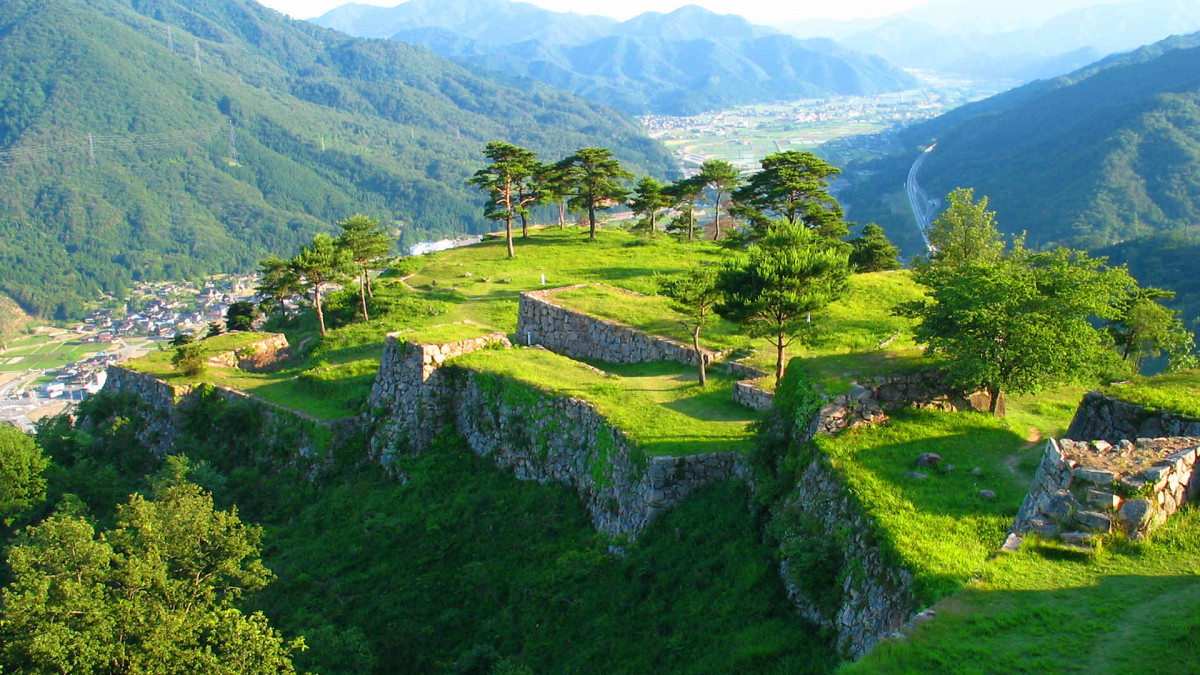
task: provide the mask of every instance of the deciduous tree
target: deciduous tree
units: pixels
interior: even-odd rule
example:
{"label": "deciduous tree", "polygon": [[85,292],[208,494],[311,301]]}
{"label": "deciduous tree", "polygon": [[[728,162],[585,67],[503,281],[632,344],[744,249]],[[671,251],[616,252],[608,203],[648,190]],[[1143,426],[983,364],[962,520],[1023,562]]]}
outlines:
{"label": "deciduous tree", "polygon": [[235,511],[215,511],[210,494],[180,479],[159,485],[152,500],[135,494],[120,510],[116,527],[98,536],[91,523],[66,508],[21,534],[7,556],[15,581],[3,592],[5,621],[0,626],[5,662],[16,672],[123,673],[136,672],[194,672],[293,673],[290,651],[303,648],[302,639],[288,644],[260,612],[246,617],[234,604],[246,593],[263,588],[272,576],[260,561],[261,529],[241,523]]}
{"label": "deciduous tree", "polygon": [[957,188],[948,195],[948,208],[936,218],[928,234],[929,242],[934,249],[932,260],[933,264],[954,266],[973,263],[986,264],[999,260],[1004,250],[1004,244],[995,221],[995,212],[987,210],[988,199],[985,195],[978,202],[974,201],[972,188]]}
{"label": "deciduous tree", "polygon": [[914,273],[914,278],[928,288],[928,300],[903,306],[899,311],[918,320],[914,330],[917,341],[927,345],[927,355],[941,359],[951,381],[965,390],[986,387],[995,413],[1005,393],[1033,393],[1054,383],[1095,373],[1111,354],[1109,337],[1092,322],[1114,318],[1116,302],[1127,294],[1135,283],[1123,268],[1111,268],[1079,251],[1064,249],[1043,253],[1032,253],[1018,246],[995,262],[969,262],[957,265],[937,264],[921,266]]}
{"label": "deciduous tree", "polygon": [[840,246],[798,223],[778,220],[768,228],[761,240],[750,245],[746,253],[722,269],[717,282],[723,296],[715,310],[724,317],[746,326],[751,336],[768,338],[777,351],[776,382],[783,378],[787,347],[800,335],[811,320],[810,316],[841,296],[846,287],[849,268],[847,246]]}
{"label": "deciduous tree", "polygon": [[43,455],[41,449],[31,436],[14,427],[0,425],[0,522],[9,527],[17,517],[44,499],[46,483],[42,474],[49,462]]}

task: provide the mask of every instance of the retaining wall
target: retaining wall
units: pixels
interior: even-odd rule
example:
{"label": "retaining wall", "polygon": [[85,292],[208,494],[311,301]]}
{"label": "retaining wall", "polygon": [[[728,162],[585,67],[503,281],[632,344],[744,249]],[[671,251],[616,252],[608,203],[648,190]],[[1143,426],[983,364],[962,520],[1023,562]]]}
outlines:
{"label": "retaining wall", "polygon": [[1100,392],[1093,391],[1086,394],[1075,415],[1066,434],[1066,438],[1083,441],[1103,440],[1113,443],[1141,438],[1182,437],[1200,437],[1200,420],[1168,411],[1130,403]]}
{"label": "retaining wall", "polygon": [[916,372],[876,377],[855,386],[850,392],[836,396],[823,406],[813,421],[812,434],[833,434],[844,429],[883,422],[888,419],[887,412],[911,407],[949,411],[974,410],[987,413],[990,409],[990,397],[984,390],[968,393],[958,392],[947,386],[937,371],[920,371]]}
{"label": "retaining wall", "polygon": [[[593,359],[617,364],[662,361],[672,361],[687,364],[698,364],[698,353],[691,347],[670,339],[652,336],[625,324],[601,319],[554,304],[551,297],[558,292],[588,286],[583,284],[541,291],[525,292],[521,294],[518,314],[517,341],[540,345],[554,352],[577,359]],[[699,354],[710,364],[715,358],[717,353],[702,349]]]}

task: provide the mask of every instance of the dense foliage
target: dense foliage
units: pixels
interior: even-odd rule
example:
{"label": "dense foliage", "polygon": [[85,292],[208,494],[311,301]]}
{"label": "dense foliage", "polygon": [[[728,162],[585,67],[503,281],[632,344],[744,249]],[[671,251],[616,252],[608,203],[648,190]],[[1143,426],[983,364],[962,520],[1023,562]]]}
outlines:
{"label": "dense foliage", "polygon": [[0,289],[37,314],[62,318],[77,316],[98,291],[118,293],[133,280],[180,279],[213,272],[249,271],[267,251],[289,256],[316,233],[361,210],[376,215],[403,246],[425,233],[480,232],[489,226],[478,214],[476,197],[462,181],[478,161],[478,147],[501,137],[558,156],[597,142],[609,144],[620,159],[640,171],[662,176],[673,171],[669,155],[629,119],[555,91],[482,77],[423,50],[397,42],[361,40],[286,18],[249,0],[139,2],[50,0],[14,0],[0,5],[0,61],[13,65],[0,72],[0,252]]}

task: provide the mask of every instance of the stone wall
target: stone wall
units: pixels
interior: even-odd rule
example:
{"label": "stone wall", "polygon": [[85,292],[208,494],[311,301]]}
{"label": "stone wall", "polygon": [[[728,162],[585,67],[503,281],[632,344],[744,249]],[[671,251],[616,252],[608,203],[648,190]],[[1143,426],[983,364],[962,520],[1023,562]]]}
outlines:
{"label": "stone wall", "polygon": [[[264,450],[296,458],[315,458],[327,456],[332,445],[343,441],[356,433],[358,428],[354,420],[321,420],[290,410],[237,390],[216,386],[204,389],[219,400],[248,406],[257,412],[261,423],[260,440]],[[131,392],[147,403],[154,413],[141,440],[157,453],[163,454],[171,452],[183,421],[183,410],[196,403],[204,390],[188,385],[172,385],[151,375],[111,364],[103,391],[110,393]]]}
{"label": "stone wall", "polygon": [[[813,422],[812,434],[832,434],[844,429],[883,422],[888,419],[887,411],[913,407],[949,411],[972,410],[985,412],[990,410],[990,396],[984,391],[969,393],[958,392],[945,385],[940,374],[935,371],[916,372],[876,377],[856,385],[850,392],[836,396],[823,406]],[[1003,398],[999,409],[1003,413]]]}
{"label": "stone wall", "polygon": [[735,383],[732,392],[733,402],[759,412],[764,412],[771,409],[774,399],[774,394],[755,385],[756,380],[744,380]]}
{"label": "stone wall", "polygon": [[1130,403],[1102,393],[1093,391],[1086,394],[1075,415],[1066,434],[1066,438],[1083,441],[1104,440],[1113,443],[1141,438],[1180,437],[1187,436],[1200,437],[1200,420],[1161,410]]}
{"label": "stone wall", "polygon": [[[1033,531],[1044,538],[1059,538],[1071,544],[1085,544],[1095,536],[1119,532],[1139,541],[1161,524],[1184,503],[1195,498],[1200,489],[1200,481],[1192,481],[1200,438],[1176,438],[1139,439],[1136,443],[1124,438],[1115,445],[1104,440],[1085,442],[1068,439],[1049,440],[1030,489],[1014,521],[1010,533],[1019,537]],[[1011,541],[1009,547],[1019,545],[1019,541]]]}
{"label": "stone wall", "polygon": [[[554,304],[551,298],[555,293],[587,285],[584,284],[541,291],[521,293],[518,316],[517,337],[518,342],[541,345],[554,352],[576,359],[594,359],[617,364],[662,361],[672,361],[687,364],[697,364],[697,352],[691,347],[670,339],[652,336],[627,325],[601,319]],[[717,354],[707,350],[701,350],[706,362],[712,362]]]}
{"label": "stone wall", "polygon": [[[917,610],[912,588],[912,573],[885,560],[876,542],[874,521],[865,514],[839,474],[820,456],[811,461],[776,518],[785,533],[781,538],[782,553],[781,570],[790,599],[802,614],[835,634],[839,652],[856,660],[880,640],[899,630]],[[796,577],[804,573],[789,553],[800,548],[810,551],[826,551],[822,564],[836,566],[835,574],[825,582],[836,586],[823,600],[805,591],[804,580]],[[808,538],[808,543],[800,543],[799,538]]]}
{"label": "stone wall", "polygon": [[721,452],[679,457],[668,456],[646,457],[641,449],[607,421],[591,404],[579,398],[567,398],[507,378],[451,367],[452,378],[442,381],[441,397],[452,410],[453,423],[475,453],[511,470],[521,479],[563,483],[576,489],[599,532],[633,541],[661,512],[670,509],[697,488],[743,475],[741,453]]}
{"label": "stone wall", "polygon": [[209,363],[213,365],[240,369],[250,372],[261,372],[273,369],[292,355],[288,341],[284,334],[270,334],[269,337],[238,350],[233,350],[208,358]]}
{"label": "stone wall", "polygon": [[447,359],[491,347],[511,348],[511,343],[503,334],[495,333],[477,338],[444,344],[420,344],[404,341],[400,332],[387,335],[379,371],[368,400],[368,409],[361,418],[365,426],[372,427],[371,452],[387,465],[395,452],[414,452],[426,448],[439,428],[450,421],[442,402],[437,396],[442,376],[441,368]]}

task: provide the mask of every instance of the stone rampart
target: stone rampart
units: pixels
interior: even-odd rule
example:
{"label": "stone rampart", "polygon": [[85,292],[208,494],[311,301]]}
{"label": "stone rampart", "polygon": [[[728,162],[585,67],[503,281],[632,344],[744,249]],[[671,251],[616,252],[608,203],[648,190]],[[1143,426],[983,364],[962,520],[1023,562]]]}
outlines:
{"label": "stone rampart", "polygon": [[1075,415],[1066,434],[1066,438],[1083,441],[1103,440],[1113,443],[1141,438],[1180,437],[1200,437],[1200,420],[1168,411],[1130,403],[1100,392],[1093,391],[1086,394]]}
{"label": "stone rampart", "polygon": [[[541,291],[521,293],[518,316],[517,337],[518,342],[540,345],[554,352],[576,359],[592,359],[618,364],[663,361],[672,361],[687,364],[697,364],[697,352],[691,347],[670,339],[652,336],[628,325],[601,319],[557,305],[552,300],[554,294],[565,290],[587,286],[584,284]],[[716,358],[715,352],[700,350],[707,363]]]}
{"label": "stone rampart", "polygon": [[640,448],[606,420],[590,403],[578,398],[565,397],[496,375],[451,368],[452,378],[442,381],[441,396],[452,410],[453,423],[475,453],[511,470],[521,479],[563,483],[576,489],[599,532],[634,541],[649,523],[698,488],[742,475],[741,453],[721,452],[678,457],[670,456],[646,457]]}
{"label": "stone rampart", "polygon": [[823,406],[813,421],[812,434],[832,434],[847,428],[879,423],[888,419],[887,412],[907,408],[937,409],[947,411],[975,410],[981,412],[989,410],[990,396],[983,390],[971,393],[964,393],[947,386],[937,371],[921,371],[872,378],[856,385],[850,392],[836,396]]}
{"label": "stone rampart", "polygon": [[418,451],[427,446],[439,428],[450,421],[442,402],[437,395],[442,376],[441,368],[447,359],[491,347],[511,348],[509,340],[503,334],[493,333],[482,337],[443,344],[421,344],[404,341],[402,333],[391,333],[387,337],[379,371],[368,400],[368,409],[362,420],[366,425],[374,427],[371,437],[371,452],[387,465],[394,453]]}
{"label": "stone rampart", "polygon": [[1083,544],[1093,537],[1118,532],[1139,541],[1177,511],[1182,504],[1195,498],[1200,491],[1200,481],[1193,480],[1200,438],[1172,438],[1140,439],[1135,443],[1124,438],[1115,445],[1104,440],[1085,442],[1068,439],[1049,440],[1030,489],[1014,521],[1011,532],[1019,537],[1033,531],[1044,538],[1060,538],[1070,543]]}
{"label": "stone rampart", "polygon": [[261,422],[259,440],[264,450],[280,451],[275,454],[301,458],[318,458],[326,455],[331,445],[357,433],[357,426],[353,420],[320,420],[296,411],[290,410],[241,391],[225,387],[211,386],[172,385],[149,374],[112,364],[108,369],[108,375],[103,391],[110,393],[128,392],[137,395],[155,412],[141,440],[156,452],[163,454],[171,452],[182,425],[184,410],[197,403],[202,396],[208,395],[225,402],[248,406],[258,414]]}
{"label": "stone rampart", "polygon": [[[874,520],[866,515],[840,475],[820,456],[811,461],[781,509],[777,519],[783,526],[781,571],[790,599],[802,614],[835,634],[839,651],[852,659],[860,657],[880,640],[898,631],[917,610],[910,572],[886,560],[876,543]],[[800,570],[790,553],[797,550],[825,551],[819,565],[833,567],[821,582],[833,588],[813,589],[810,581],[800,577],[813,570]]]}
{"label": "stone rampart", "polygon": [[759,412],[770,410],[773,405],[774,396],[773,392],[765,390],[755,384],[756,380],[744,380],[735,383],[732,392],[733,402]]}
{"label": "stone rampart", "polygon": [[271,335],[267,338],[237,350],[233,350],[208,358],[209,363],[213,365],[232,368],[236,368],[250,372],[260,372],[272,369],[281,362],[291,357],[290,347],[285,334],[278,333]]}

